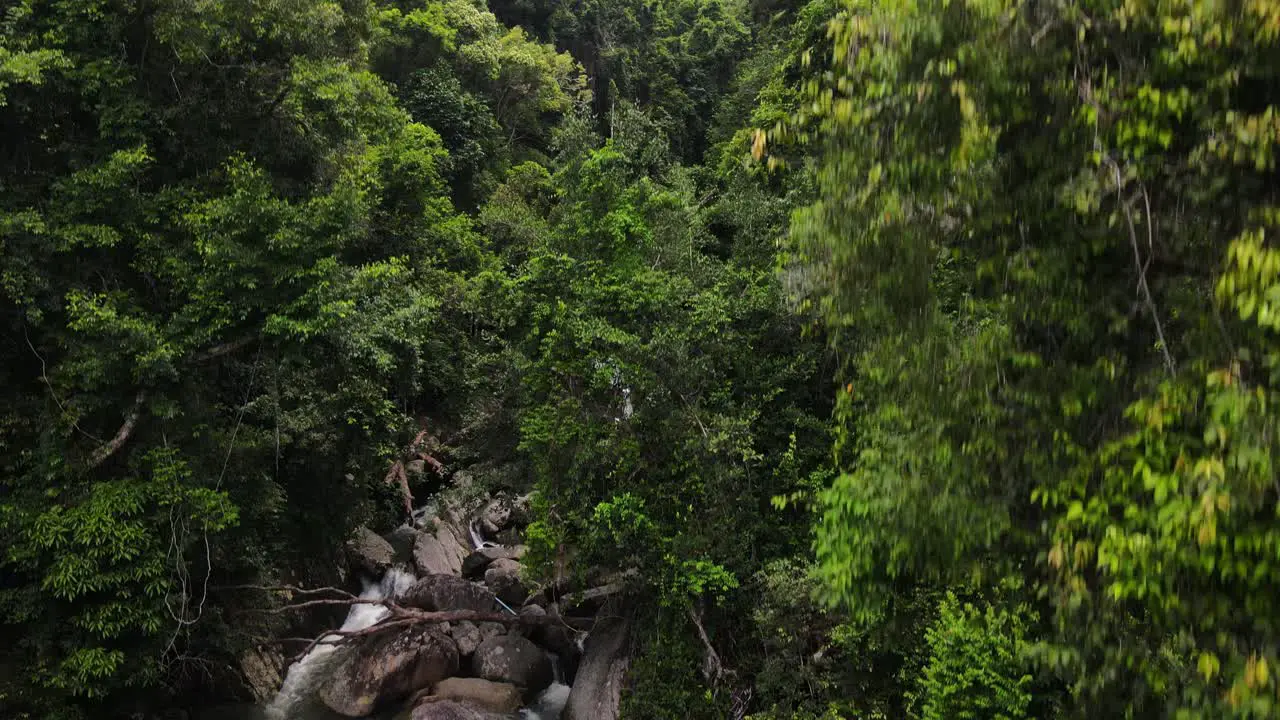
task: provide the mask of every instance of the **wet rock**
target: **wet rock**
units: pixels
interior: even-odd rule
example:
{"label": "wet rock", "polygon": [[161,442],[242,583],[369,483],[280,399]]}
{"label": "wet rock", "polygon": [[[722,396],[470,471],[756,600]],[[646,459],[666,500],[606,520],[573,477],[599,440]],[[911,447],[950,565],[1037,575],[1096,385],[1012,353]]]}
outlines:
{"label": "wet rock", "polygon": [[482,612],[490,612],[496,609],[494,595],[483,587],[457,576],[448,574],[430,574],[421,578],[401,595],[401,604],[430,611],[467,610]]}
{"label": "wet rock", "polygon": [[284,663],[283,658],[278,648],[270,646],[249,649],[239,657],[241,674],[245,685],[254,699],[259,702],[269,701],[274,697],[282,682]]}
{"label": "wet rock", "polygon": [[599,620],[587,638],[585,652],[578,667],[570,694],[561,720],[618,720],[622,688],[629,664],[629,620],[617,617],[604,617]]}
{"label": "wet rock", "polygon": [[552,683],[553,669],[547,654],[532,642],[518,634],[508,634],[486,640],[478,647],[472,659],[472,671],[476,676],[493,681],[513,684],[522,688],[526,698],[532,698]]}
{"label": "wet rock", "polygon": [[470,579],[478,579],[483,578],[484,572],[492,560],[484,555],[479,551],[473,552],[464,559],[461,568],[461,573],[463,577]]}
{"label": "wet rock", "polygon": [[365,572],[376,576],[381,574],[394,564],[395,554],[393,546],[386,540],[368,528],[361,526],[356,531],[353,536],[346,544],[346,550],[350,561],[353,566]]}
{"label": "wet rock", "polygon": [[514,715],[507,713],[493,713],[470,704],[451,700],[445,700],[433,701],[429,698],[425,698],[423,702],[417,705],[410,716],[410,720],[510,720]]}
{"label": "wet rock", "polygon": [[507,559],[500,559],[492,562],[486,570],[484,576],[486,586],[499,598],[509,606],[517,606],[523,603],[528,594],[521,581],[521,566],[518,561]]}
{"label": "wet rock", "polygon": [[495,713],[514,713],[522,706],[522,698],[520,690],[512,684],[491,681],[480,678],[460,678],[456,677],[444,680],[436,684],[432,691],[432,697],[466,703]]}
{"label": "wet rock", "polygon": [[406,698],[415,691],[431,685],[455,674],[459,667],[458,651],[453,641],[435,628],[421,625],[400,633],[385,633],[367,637],[349,652],[335,669],[330,680],[320,691],[321,700],[332,710],[347,717],[365,717],[376,709]]}

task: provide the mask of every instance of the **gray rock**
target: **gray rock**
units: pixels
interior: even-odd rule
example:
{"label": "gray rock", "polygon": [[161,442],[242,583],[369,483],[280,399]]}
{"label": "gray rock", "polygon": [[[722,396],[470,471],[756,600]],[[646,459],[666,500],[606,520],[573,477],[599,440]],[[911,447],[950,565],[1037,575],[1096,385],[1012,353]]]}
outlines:
{"label": "gray rock", "polygon": [[511,499],[505,496],[499,496],[490,500],[478,514],[476,518],[479,528],[488,535],[494,535],[507,528],[511,523],[513,504]]}
{"label": "gray rock", "polygon": [[[522,624],[513,626],[513,630],[536,642],[536,633],[542,626],[531,624]],[[541,607],[536,605],[528,605],[520,608],[519,613],[520,617],[538,617],[547,615],[547,611]]]}
{"label": "gray rock", "polygon": [[242,677],[245,685],[254,699],[259,702],[271,701],[281,685],[284,666],[284,660],[278,648],[270,645],[249,649],[240,656],[239,663]]}
{"label": "gray rock", "polygon": [[463,621],[451,624],[449,632],[458,648],[461,657],[468,658],[473,654],[484,638],[478,626],[474,623],[467,621]]}
{"label": "gray rock", "polygon": [[500,623],[492,622],[485,622],[477,624],[483,641],[506,634],[508,630],[507,626]]}
{"label": "gray rock", "polygon": [[561,720],[618,720],[621,694],[629,663],[629,620],[616,617],[605,617],[598,620],[587,639],[585,653],[578,667],[570,694]]}
{"label": "gray rock", "polygon": [[421,578],[401,596],[401,604],[430,611],[467,610],[482,612],[491,612],[497,609],[493,594],[483,587],[457,576],[446,574],[430,574]]}
{"label": "gray rock", "polygon": [[469,704],[450,700],[431,701],[429,697],[417,705],[410,716],[410,720],[509,720],[517,716],[507,713],[493,713]]}
{"label": "gray rock", "polygon": [[[580,652],[576,641],[577,637],[575,631],[564,623],[533,626],[531,637],[535,642],[561,657],[565,662],[575,662]],[[560,614],[553,605],[551,610],[543,613],[557,616]],[[537,606],[527,606],[526,609]]]}
{"label": "gray rock", "polygon": [[451,523],[436,519],[433,525],[433,529],[419,534],[414,546],[413,553],[414,564],[420,574],[437,573],[459,575],[462,570],[462,561],[470,552],[469,540],[465,538],[465,534],[461,537]]}
{"label": "gray rock", "polygon": [[512,501],[511,518],[511,522],[513,526],[523,528],[529,525],[532,519],[531,504],[532,494],[528,494],[516,498]]}
{"label": "gray rock", "polygon": [[348,653],[334,671],[330,681],[321,688],[320,697],[329,708],[346,717],[364,717],[378,708],[404,699],[417,690],[427,687],[456,673],[459,667],[458,651],[452,640],[431,626],[417,626],[399,634],[390,632],[367,637]]}
{"label": "gray rock", "polygon": [[346,544],[347,553],[352,565],[363,571],[376,576],[382,574],[394,564],[395,554],[394,549],[390,543],[376,533],[366,527],[357,528],[353,536]]}
{"label": "gray rock", "polygon": [[522,532],[517,528],[513,527],[509,527],[496,534],[494,538],[497,543],[506,546],[517,546],[524,543],[524,538]]}
{"label": "gray rock", "polygon": [[512,684],[496,682],[479,678],[461,678],[456,677],[443,680],[435,685],[430,696],[444,700],[452,700],[466,703],[491,712],[502,713],[514,713],[522,706],[522,698],[520,690]]}
{"label": "gray rock", "polygon": [[394,553],[394,558],[393,562],[397,565],[410,565],[414,564],[413,551],[420,534],[417,530],[406,525],[402,525],[391,532],[383,536],[392,546]]}
{"label": "gray rock", "polygon": [[494,561],[504,559],[518,560],[525,555],[527,548],[523,545],[510,546],[504,545],[496,545],[475,550],[465,558],[462,564],[461,572],[464,577],[473,578],[482,577],[485,569]]}
{"label": "gray rock", "polygon": [[543,650],[527,639],[517,634],[508,634],[485,640],[477,649],[472,659],[472,671],[476,676],[493,681],[513,684],[523,688],[526,698],[532,698],[552,683],[553,670],[550,660]]}
{"label": "gray rock", "polygon": [[521,566],[519,562],[509,559],[500,559],[492,562],[486,570],[484,576],[486,586],[499,598],[509,606],[519,606],[528,597],[528,593],[521,581]]}

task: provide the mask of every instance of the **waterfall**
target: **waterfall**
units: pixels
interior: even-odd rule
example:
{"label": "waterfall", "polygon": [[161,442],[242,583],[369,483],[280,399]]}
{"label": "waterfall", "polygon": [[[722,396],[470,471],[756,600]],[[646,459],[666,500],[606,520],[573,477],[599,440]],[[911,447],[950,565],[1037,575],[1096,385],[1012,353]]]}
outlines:
{"label": "waterfall", "polygon": [[[311,649],[306,655],[290,666],[279,692],[266,709],[266,717],[270,720],[288,720],[300,716],[298,709],[311,701],[319,685],[324,682],[339,656],[335,651],[338,646],[321,642]],[[364,582],[360,598],[366,600],[379,600],[400,595],[412,585],[416,579],[413,573],[393,567],[386,572],[379,583]],[[372,626],[387,615],[389,611],[381,605],[366,603],[352,605],[340,631],[356,631]],[[330,634],[324,637],[324,641],[336,641],[339,636]]]}
{"label": "waterfall", "polygon": [[562,682],[556,681],[540,694],[531,706],[522,710],[521,715],[522,720],[558,720],[567,702],[571,688]]}
{"label": "waterfall", "polygon": [[469,526],[469,532],[471,541],[473,545],[473,549],[478,550],[488,547],[496,546],[498,544],[484,540],[483,535],[478,531],[474,519]]}
{"label": "waterfall", "polygon": [[553,683],[544,690],[535,700],[531,706],[522,710],[521,715],[522,720],[558,720],[567,702],[571,687],[566,684],[559,656],[548,651],[547,656],[550,660],[553,671]]}

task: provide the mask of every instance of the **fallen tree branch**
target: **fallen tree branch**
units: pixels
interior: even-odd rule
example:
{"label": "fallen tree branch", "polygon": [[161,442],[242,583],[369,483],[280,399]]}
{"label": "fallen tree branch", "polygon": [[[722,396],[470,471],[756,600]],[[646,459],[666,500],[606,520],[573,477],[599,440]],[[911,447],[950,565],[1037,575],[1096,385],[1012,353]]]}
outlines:
{"label": "fallen tree branch", "polygon": [[558,604],[566,609],[576,607],[585,603],[625,592],[633,582],[639,578],[639,572],[633,568],[618,575],[615,581],[579,592],[564,593]]}
{"label": "fallen tree branch", "polygon": [[113,438],[103,446],[94,451],[88,460],[88,468],[93,469],[100,465],[120,449],[129,439],[140,417],[142,407],[146,397],[146,390],[140,390],[137,395],[131,410],[126,416],[124,421]]}
{"label": "fallen tree branch", "polygon": [[[378,605],[388,610],[388,616],[371,626],[357,630],[331,630],[307,641],[307,645],[297,657],[303,656],[319,645],[347,643],[355,639],[425,624],[436,624],[460,622],[491,623],[506,625],[566,626],[577,631],[589,631],[595,623],[595,619],[564,617],[557,613],[516,615],[498,611],[459,610],[431,611],[404,606],[389,599],[374,599],[358,597],[337,588],[327,587],[307,590],[292,586],[237,585],[217,588],[221,590],[256,590],[268,592],[293,592],[303,596],[324,593],[334,593],[344,596],[337,598],[324,598],[291,603],[275,608],[251,609],[243,612],[266,613],[272,614],[327,606]],[[305,638],[290,638],[282,641],[303,642]]]}

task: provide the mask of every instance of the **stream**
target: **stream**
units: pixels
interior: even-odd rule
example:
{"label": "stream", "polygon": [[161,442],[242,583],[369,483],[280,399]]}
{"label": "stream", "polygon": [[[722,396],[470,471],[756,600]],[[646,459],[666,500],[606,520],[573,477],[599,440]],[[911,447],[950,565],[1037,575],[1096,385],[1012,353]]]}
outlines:
{"label": "stream", "polygon": [[[210,709],[196,716],[198,720],[343,720],[343,716],[327,708],[318,696],[319,690],[341,658],[337,645],[322,642],[289,667],[278,693],[272,701],[264,706],[243,704]],[[520,720],[558,720],[568,699],[570,686],[566,684],[558,657],[548,652],[555,675],[553,683],[537,697],[531,705],[519,711]],[[359,597],[366,600],[379,600],[396,597],[413,585],[417,578],[408,570],[392,568],[377,582],[365,580]],[[389,614],[387,608],[374,604],[353,604],[339,630],[356,631],[372,626]],[[473,523],[469,527],[471,541],[475,549],[496,545],[484,539]],[[389,720],[408,717],[401,709],[368,716],[376,720]],[[336,640],[339,636],[330,634],[323,640]]]}

